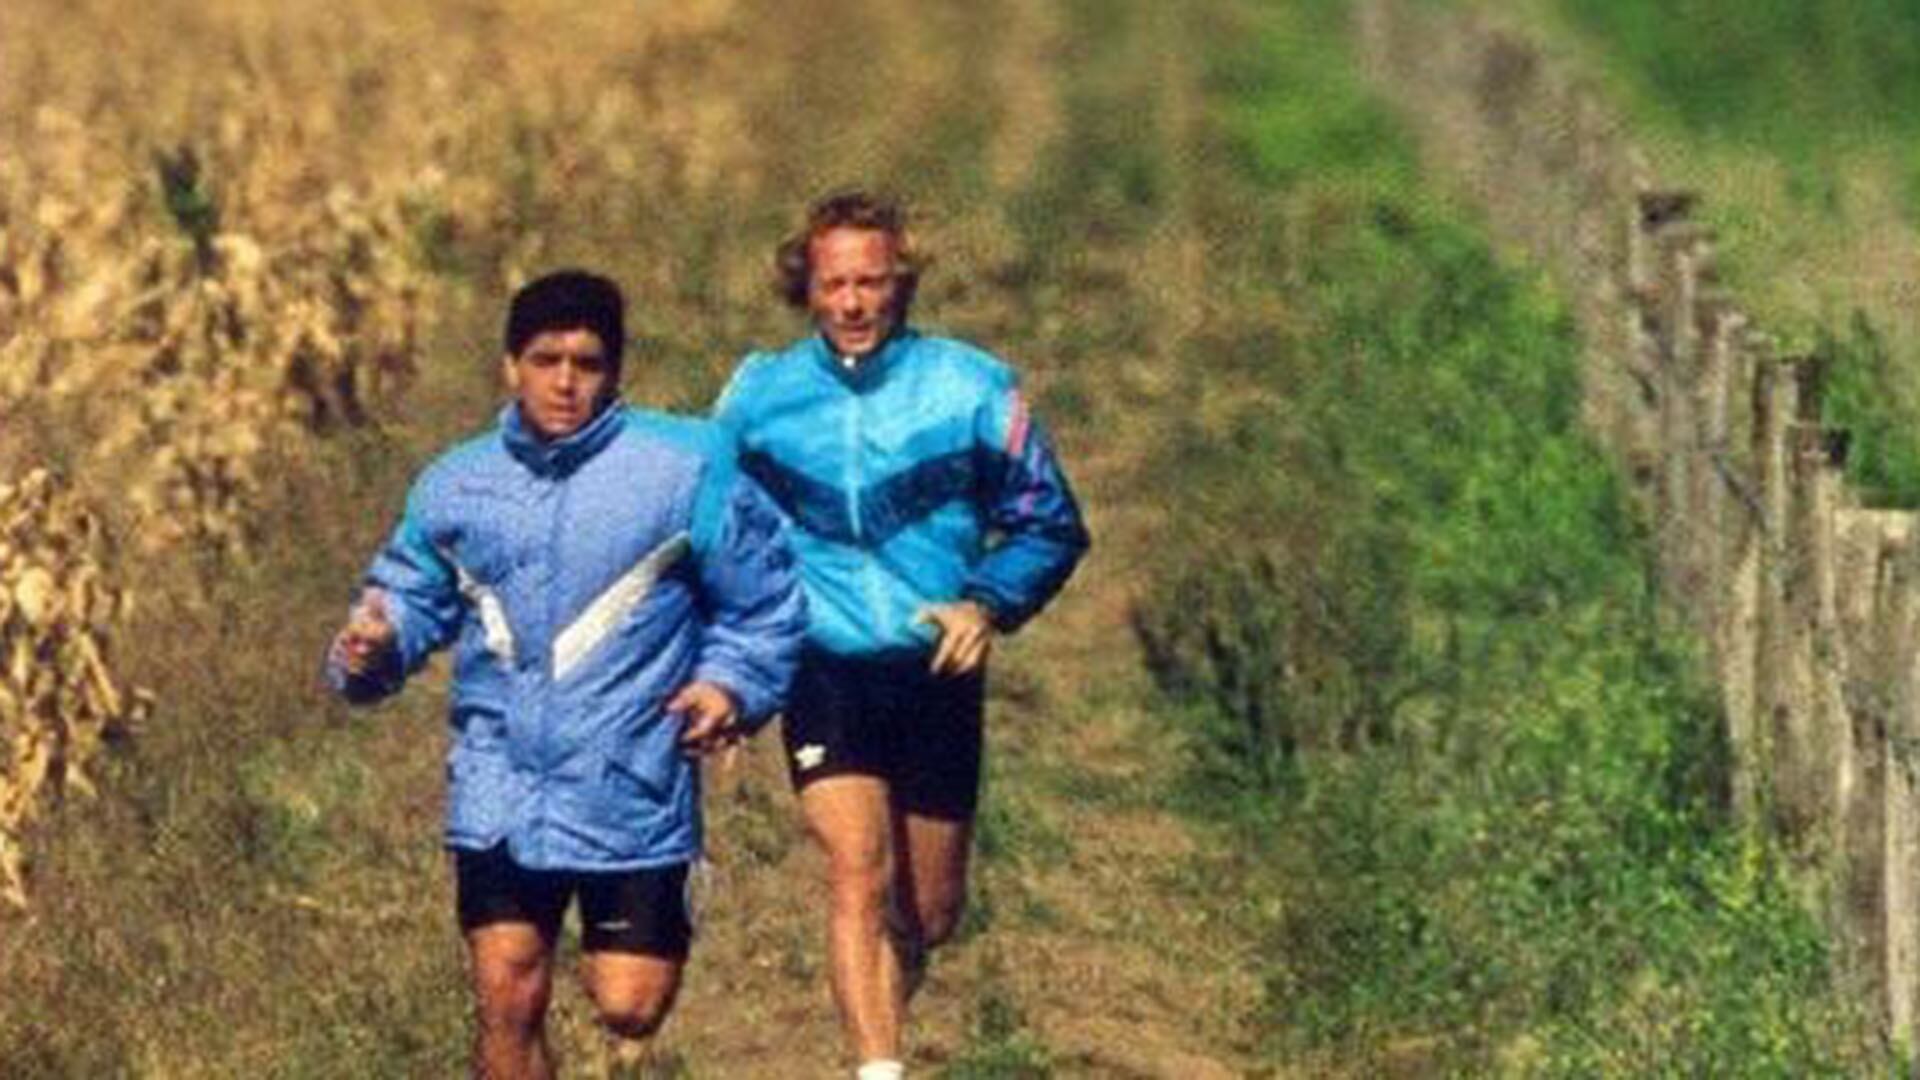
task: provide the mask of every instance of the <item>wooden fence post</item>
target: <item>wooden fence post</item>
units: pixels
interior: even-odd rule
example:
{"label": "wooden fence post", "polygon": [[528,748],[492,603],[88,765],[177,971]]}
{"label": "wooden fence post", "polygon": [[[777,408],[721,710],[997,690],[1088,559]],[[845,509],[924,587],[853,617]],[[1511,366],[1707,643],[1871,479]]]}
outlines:
{"label": "wooden fence post", "polygon": [[1886,744],[1884,783],[1884,818],[1885,998],[1889,1032],[1896,1045],[1913,1046],[1920,1007],[1920,523],[1910,511],[1889,523],[1876,593],[1882,629],[1880,643],[1886,692],[1883,736]]}
{"label": "wooden fence post", "polygon": [[1775,766],[1781,777],[1786,830],[1808,854],[1822,860],[1845,847],[1837,833],[1851,773],[1851,753],[1838,674],[1834,577],[1834,534],[1838,489],[1831,432],[1817,423],[1818,362],[1803,362],[1798,366],[1800,419],[1789,425],[1788,483],[1792,491],[1783,535],[1785,676],[1782,721]]}
{"label": "wooden fence post", "polygon": [[1698,461],[1693,451],[1698,440],[1694,388],[1699,342],[1696,314],[1700,284],[1700,251],[1707,233],[1692,222],[1676,220],[1661,225],[1655,238],[1658,261],[1652,317],[1658,423],[1656,451],[1659,473],[1654,508],[1662,580],[1672,596],[1689,609],[1700,594],[1701,585],[1691,559],[1697,507],[1692,501],[1697,491],[1693,473]]}
{"label": "wooden fence post", "polygon": [[1727,317],[1717,336],[1723,359],[1719,367],[1727,375],[1718,444],[1724,457],[1722,478],[1734,503],[1726,515],[1726,570],[1729,580],[1719,622],[1718,669],[1733,760],[1732,794],[1736,811],[1743,820],[1753,821],[1761,805],[1755,795],[1757,778],[1765,775],[1766,750],[1762,733],[1762,694],[1758,686],[1764,668],[1762,623],[1763,569],[1772,526],[1766,517],[1761,396],[1776,371],[1770,339],[1745,327],[1744,320]]}
{"label": "wooden fence post", "polygon": [[1915,516],[1909,512],[1841,509],[1836,580],[1847,729],[1835,735],[1853,748],[1840,816],[1845,838],[1845,865],[1836,869],[1842,888],[1840,915],[1850,949],[1852,965],[1886,1007],[1890,1027],[1911,1023],[1913,931],[1909,856],[1914,841],[1909,784],[1904,784],[1896,739],[1912,703],[1914,586],[1912,540]]}
{"label": "wooden fence post", "polygon": [[1756,701],[1763,769],[1758,788],[1765,798],[1768,815],[1784,826],[1787,753],[1788,714],[1791,710],[1788,670],[1790,616],[1787,604],[1788,561],[1785,557],[1792,490],[1789,480],[1788,427],[1797,415],[1798,382],[1792,376],[1794,359],[1784,358],[1769,362],[1756,371],[1755,408],[1755,461],[1765,534],[1758,546],[1758,629]]}

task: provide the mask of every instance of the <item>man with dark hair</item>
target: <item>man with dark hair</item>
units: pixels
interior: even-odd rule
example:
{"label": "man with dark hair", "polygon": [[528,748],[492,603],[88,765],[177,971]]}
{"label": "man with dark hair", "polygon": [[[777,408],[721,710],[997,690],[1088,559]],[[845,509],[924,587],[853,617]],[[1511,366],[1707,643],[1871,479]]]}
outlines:
{"label": "man with dark hair", "polygon": [[716,407],[719,420],[736,433],[743,466],[791,516],[812,621],[782,731],[804,818],[827,855],[830,888],[829,943],[833,989],[865,1080],[901,1077],[901,1025],[925,950],[949,939],[961,913],[980,777],[985,666],[993,637],[1022,625],[1062,588],[1089,541],[1046,434],[1031,416],[1011,368],[975,346],[914,331],[906,322],[923,264],[898,203],[857,190],[829,196],[812,205],[803,228],[780,245],[775,259],[782,296],[810,316],[815,332],[781,351],[748,355]]}
{"label": "man with dark hair", "polygon": [[476,1005],[475,1073],[487,1077],[546,1077],[553,1072],[544,1032],[556,941],[567,906],[579,900],[585,983],[604,1025],[618,1040],[643,1040],[671,1009],[692,935],[684,885],[701,848],[698,757],[744,734],[781,707],[805,626],[805,605],[780,514],[736,468],[731,442],[716,425],[641,410],[616,401],[624,336],[621,292],[597,274],[563,270],[518,290],[506,318],[504,372],[513,396],[493,429],[443,454],[416,479],[400,523],[366,574],[363,590],[327,655],[328,679],[350,702],[368,702],[391,695],[439,647],[454,647],[446,842],[454,857],[459,920],[468,946]]}

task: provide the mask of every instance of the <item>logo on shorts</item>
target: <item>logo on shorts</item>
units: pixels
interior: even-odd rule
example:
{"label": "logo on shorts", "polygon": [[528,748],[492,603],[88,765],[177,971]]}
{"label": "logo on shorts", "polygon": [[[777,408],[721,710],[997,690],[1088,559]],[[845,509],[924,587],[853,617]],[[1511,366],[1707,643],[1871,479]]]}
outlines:
{"label": "logo on shorts", "polygon": [[802,770],[809,770],[817,767],[824,761],[826,754],[826,748],[820,744],[808,744],[798,748],[794,753],[794,759],[798,768]]}
{"label": "logo on shorts", "polygon": [[632,921],[625,919],[617,919],[598,923],[596,928],[604,932],[618,932],[627,930],[632,927]]}

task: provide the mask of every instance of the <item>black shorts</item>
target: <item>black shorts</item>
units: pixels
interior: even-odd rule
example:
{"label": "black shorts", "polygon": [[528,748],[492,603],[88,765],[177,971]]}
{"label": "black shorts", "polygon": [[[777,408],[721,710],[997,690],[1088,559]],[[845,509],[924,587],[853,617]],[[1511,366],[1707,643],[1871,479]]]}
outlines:
{"label": "black shorts", "polygon": [[498,921],[531,922],[548,941],[556,940],[569,901],[579,896],[583,950],[645,954],[683,961],[688,954],[692,931],[687,895],[688,863],[629,871],[587,872],[529,870],[514,862],[503,843],[485,851],[454,850],[459,920],[463,933]]}
{"label": "black shorts", "polygon": [[977,806],[981,774],[985,681],[983,671],[963,676],[937,676],[928,671],[929,656],[918,654],[854,659],[808,649],[801,662],[781,727],[789,771],[796,791],[817,779],[848,774],[875,776],[887,781],[895,804],[908,812],[952,820],[971,820]]}

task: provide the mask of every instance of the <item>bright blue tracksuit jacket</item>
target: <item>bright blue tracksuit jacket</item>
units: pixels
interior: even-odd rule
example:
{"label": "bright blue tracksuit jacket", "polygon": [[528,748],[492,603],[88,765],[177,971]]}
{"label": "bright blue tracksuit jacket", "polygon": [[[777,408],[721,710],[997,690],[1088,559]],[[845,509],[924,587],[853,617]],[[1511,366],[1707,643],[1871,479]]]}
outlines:
{"label": "bright blue tracksuit jacket", "polygon": [[423,471],[410,493],[404,516],[365,576],[365,586],[382,591],[399,643],[389,668],[353,679],[329,656],[329,679],[350,701],[371,701],[392,693],[440,646],[454,646],[446,844],[479,851],[505,840],[516,862],[534,869],[607,871],[682,863],[699,855],[698,770],[676,745],[682,722],[664,713],[663,704],[688,681],[706,679],[731,691],[748,719],[761,722],[782,705],[806,623],[805,601],[781,516],[752,482],[738,473],[728,433],[709,422],[670,417],[615,404],[566,439],[544,442],[523,426],[517,406],[508,405],[495,429],[448,452]]}
{"label": "bright blue tracksuit jacket", "polygon": [[798,526],[794,538],[809,601],[811,645],[845,657],[925,652],[935,643],[935,630],[914,617],[925,604],[971,598],[985,605],[1000,630],[1014,630],[1045,605],[1066,581],[1090,542],[1075,501],[1045,433],[1032,417],[1010,366],[964,342],[903,329],[859,364],[845,364],[818,333],[777,352],[753,353],[744,359],[716,406],[716,418],[735,434],[743,469],[761,483]]}

